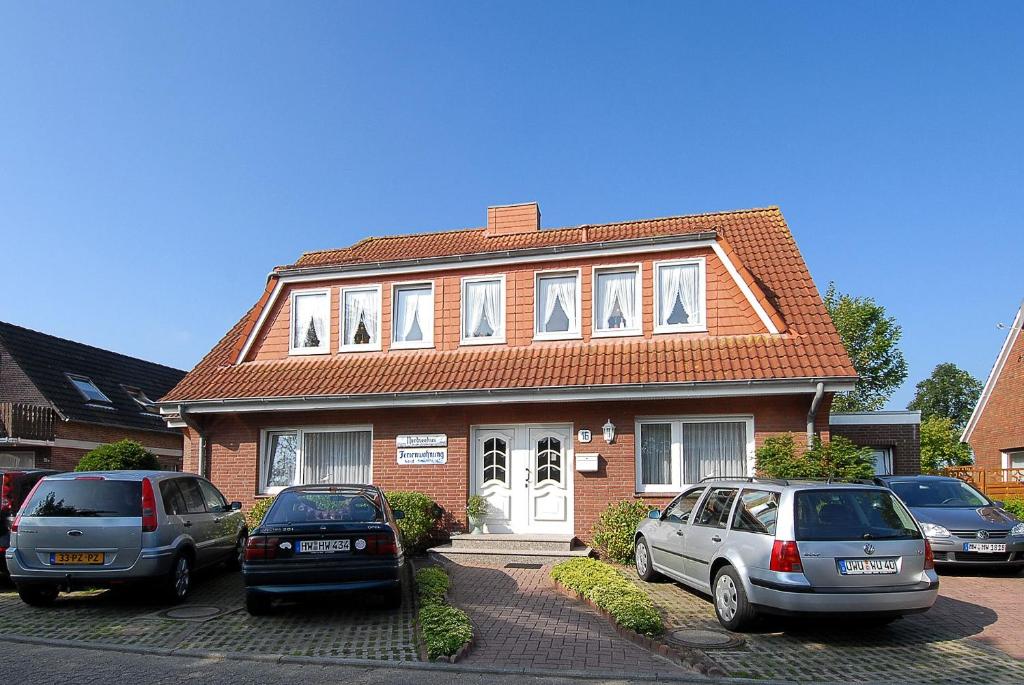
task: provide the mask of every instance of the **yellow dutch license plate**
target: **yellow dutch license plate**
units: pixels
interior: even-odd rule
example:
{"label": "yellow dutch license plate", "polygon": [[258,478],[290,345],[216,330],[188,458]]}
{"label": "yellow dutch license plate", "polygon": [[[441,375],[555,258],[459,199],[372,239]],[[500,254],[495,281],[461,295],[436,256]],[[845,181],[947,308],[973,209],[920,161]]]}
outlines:
{"label": "yellow dutch license plate", "polygon": [[51,564],[56,565],[102,565],[104,562],[104,554],[101,552],[57,552],[51,554]]}

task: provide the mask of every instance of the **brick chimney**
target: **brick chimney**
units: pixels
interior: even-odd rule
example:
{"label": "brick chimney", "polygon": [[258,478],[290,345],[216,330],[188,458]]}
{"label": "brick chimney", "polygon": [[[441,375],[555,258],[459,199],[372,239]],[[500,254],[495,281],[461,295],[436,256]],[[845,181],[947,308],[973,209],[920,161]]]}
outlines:
{"label": "brick chimney", "polygon": [[487,207],[487,226],[484,236],[492,237],[536,232],[540,230],[540,212],[538,202]]}

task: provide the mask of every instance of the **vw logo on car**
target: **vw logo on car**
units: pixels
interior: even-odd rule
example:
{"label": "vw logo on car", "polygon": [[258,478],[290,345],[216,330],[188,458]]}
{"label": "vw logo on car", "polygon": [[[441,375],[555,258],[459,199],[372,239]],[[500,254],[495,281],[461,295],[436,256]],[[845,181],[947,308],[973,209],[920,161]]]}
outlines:
{"label": "vw logo on car", "polygon": [[988,539],[990,536],[989,532],[986,530],[979,530],[976,534],[977,539]]}
{"label": "vw logo on car", "polygon": [[872,555],[876,552],[874,545],[868,543],[863,546],[864,552],[868,555]]}

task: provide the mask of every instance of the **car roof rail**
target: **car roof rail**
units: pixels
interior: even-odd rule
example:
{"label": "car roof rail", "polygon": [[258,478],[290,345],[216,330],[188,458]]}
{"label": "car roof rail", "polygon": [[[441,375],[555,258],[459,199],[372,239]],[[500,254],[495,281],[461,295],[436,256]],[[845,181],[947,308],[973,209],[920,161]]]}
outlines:
{"label": "car roof rail", "polygon": [[730,481],[735,481],[751,483],[771,483],[785,486],[790,484],[787,479],[775,478],[764,478],[755,476],[747,477],[715,476],[708,476],[698,480],[698,484],[706,482],[723,480]]}

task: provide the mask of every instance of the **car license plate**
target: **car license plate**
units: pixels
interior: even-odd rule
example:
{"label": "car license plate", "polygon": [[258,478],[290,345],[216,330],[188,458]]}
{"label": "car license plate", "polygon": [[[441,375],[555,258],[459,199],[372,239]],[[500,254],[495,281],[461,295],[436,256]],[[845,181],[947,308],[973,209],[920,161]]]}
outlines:
{"label": "car license plate", "polygon": [[993,553],[1002,553],[1006,552],[1006,543],[963,543],[963,552],[970,552]]}
{"label": "car license plate", "polygon": [[898,573],[898,567],[897,558],[879,558],[875,559],[838,559],[839,572],[843,575],[871,575],[894,574]]}
{"label": "car license plate", "polygon": [[326,554],[350,551],[351,540],[347,539],[337,539],[334,540],[299,541],[296,550],[297,553],[303,553]]}
{"label": "car license plate", "polygon": [[51,565],[102,565],[104,562],[104,554],[101,552],[57,552],[51,554],[50,561]]}

